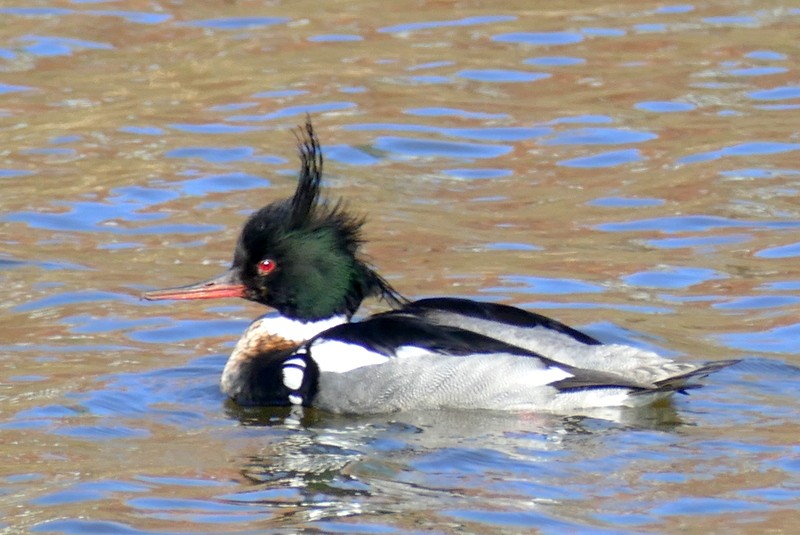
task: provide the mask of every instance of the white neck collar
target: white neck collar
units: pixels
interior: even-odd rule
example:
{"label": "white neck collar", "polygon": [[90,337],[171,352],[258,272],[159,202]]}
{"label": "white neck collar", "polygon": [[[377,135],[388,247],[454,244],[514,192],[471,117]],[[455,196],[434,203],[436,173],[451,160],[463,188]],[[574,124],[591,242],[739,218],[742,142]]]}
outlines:
{"label": "white neck collar", "polygon": [[291,319],[283,316],[274,316],[266,315],[257,319],[252,323],[260,322],[259,331],[263,330],[271,334],[280,336],[285,339],[298,342],[303,342],[332,327],[348,322],[347,317],[343,315],[315,321],[304,322],[300,320]]}

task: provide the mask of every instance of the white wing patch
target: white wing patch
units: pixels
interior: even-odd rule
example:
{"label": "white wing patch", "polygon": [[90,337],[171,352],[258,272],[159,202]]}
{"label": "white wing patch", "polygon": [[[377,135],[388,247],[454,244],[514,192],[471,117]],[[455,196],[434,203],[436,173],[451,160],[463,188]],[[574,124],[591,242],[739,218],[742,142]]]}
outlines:
{"label": "white wing patch", "polygon": [[305,373],[303,369],[293,366],[284,366],[282,372],[284,386],[288,389],[294,391],[299,390],[302,385]]}
{"label": "white wing patch", "polygon": [[433,353],[428,349],[411,345],[397,347],[394,357],[389,357],[357,344],[352,344],[336,340],[328,340],[322,339],[313,343],[310,348],[310,354],[317,364],[321,372],[327,372],[344,373],[362,367],[386,363],[394,358],[402,359],[428,356]]}
{"label": "white wing patch", "polygon": [[317,364],[320,372],[327,372],[344,373],[360,367],[384,363],[391,358],[356,344],[351,344],[335,340],[326,340],[322,339],[315,342],[311,345],[309,353]]}

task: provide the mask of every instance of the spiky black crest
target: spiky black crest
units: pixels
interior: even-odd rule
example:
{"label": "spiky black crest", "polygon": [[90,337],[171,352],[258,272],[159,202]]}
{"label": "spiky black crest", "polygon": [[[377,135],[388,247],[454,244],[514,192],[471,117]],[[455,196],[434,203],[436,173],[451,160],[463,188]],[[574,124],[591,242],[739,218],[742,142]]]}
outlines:
{"label": "spiky black crest", "polygon": [[[234,259],[234,268],[238,269],[247,290],[247,297],[277,309],[286,316],[312,320],[339,314],[352,315],[366,297],[374,296],[385,300],[394,307],[406,301],[358,255],[364,219],[348,212],[341,201],[331,203],[321,199],[320,193],[323,163],[322,151],[311,122],[308,117],[306,123],[296,131],[301,166],[297,188],[292,198],[271,203],[254,213],[245,224],[239,239]],[[258,262],[268,258],[275,261],[279,269],[268,277],[259,276]]]}
{"label": "spiky black crest", "polygon": [[297,188],[291,201],[290,227],[298,227],[309,220],[313,210],[318,203],[323,169],[323,157],[321,148],[309,117],[308,116],[305,125],[299,127],[295,133],[297,140],[301,165]]}

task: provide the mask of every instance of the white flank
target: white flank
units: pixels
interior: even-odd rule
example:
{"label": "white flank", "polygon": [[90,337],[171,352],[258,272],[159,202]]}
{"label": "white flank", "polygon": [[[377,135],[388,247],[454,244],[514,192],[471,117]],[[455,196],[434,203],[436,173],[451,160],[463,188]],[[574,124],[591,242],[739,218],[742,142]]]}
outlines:
{"label": "white flank", "polygon": [[284,386],[290,390],[298,390],[302,385],[304,377],[304,370],[294,367],[284,367],[282,371]]}
{"label": "white flank", "polygon": [[299,342],[308,340],[320,333],[330,328],[347,322],[346,316],[336,316],[326,319],[317,321],[305,322],[284,317],[285,316],[273,316],[267,315],[257,319],[254,323],[259,322],[258,330],[274,335],[279,335],[285,339]]}
{"label": "white flank", "polygon": [[293,394],[288,396],[288,399],[291,404],[296,405],[302,405],[303,401],[303,400],[302,396]]}

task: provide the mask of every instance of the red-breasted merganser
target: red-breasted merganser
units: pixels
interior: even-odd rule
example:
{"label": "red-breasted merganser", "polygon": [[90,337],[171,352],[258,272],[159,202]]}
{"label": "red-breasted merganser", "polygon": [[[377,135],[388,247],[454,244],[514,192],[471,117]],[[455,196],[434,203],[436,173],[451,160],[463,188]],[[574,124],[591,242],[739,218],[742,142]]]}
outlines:
{"label": "red-breasted merganser", "polygon": [[[604,344],[590,336],[547,317],[506,305],[443,297],[409,302],[359,256],[363,219],[351,215],[339,201],[332,203],[319,199],[323,160],[320,146],[309,119],[300,129],[299,146],[301,165],[298,185],[293,197],[266,205],[248,218],[238,239],[231,268],[219,277],[190,286],[149,292],[142,296],[147,300],[240,297],[269,306],[279,313],[255,319],[237,343],[222,373],[221,390],[240,405],[304,405],[338,413],[359,414],[418,409],[461,408],[546,411],[567,414],[599,407],[640,406],[699,385],[690,382],[735,362],[722,361],[699,364],[679,363],[638,348],[616,344]],[[350,321],[363,300],[372,296],[384,299],[392,309],[356,322]]]}

